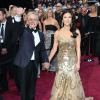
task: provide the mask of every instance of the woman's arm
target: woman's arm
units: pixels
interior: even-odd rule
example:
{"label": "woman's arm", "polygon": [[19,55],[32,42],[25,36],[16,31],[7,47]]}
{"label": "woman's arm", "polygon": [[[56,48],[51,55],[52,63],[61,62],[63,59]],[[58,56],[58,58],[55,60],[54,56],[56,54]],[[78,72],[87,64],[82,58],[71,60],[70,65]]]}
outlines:
{"label": "woman's arm", "polygon": [[46,28],[45,30],[46,21],[46,19],[43,23],[43,33],[46,34]]}
{"label": "woman's arm", "polygon": [[56,19],[55,21],[55,27],[56,25],[57,29],[60,29],[60,27]]}
{"label": "woman's arm", "polygon": [[53,47],[48,58],[49,58],[49,63],[51,61],[57,50],[58,46],[58,35],[59,31],[56,31],[54,34],[54,42]]}
{"label": "woman's arm", "polygon": [[77,65],[76,66],[78,71],[80,68],[80,59],[81,55],[80,46],[81,40],[80,31],[78,30],[75,31],[79,34],[78,35],[76,39],[76,46],[77,58]]}

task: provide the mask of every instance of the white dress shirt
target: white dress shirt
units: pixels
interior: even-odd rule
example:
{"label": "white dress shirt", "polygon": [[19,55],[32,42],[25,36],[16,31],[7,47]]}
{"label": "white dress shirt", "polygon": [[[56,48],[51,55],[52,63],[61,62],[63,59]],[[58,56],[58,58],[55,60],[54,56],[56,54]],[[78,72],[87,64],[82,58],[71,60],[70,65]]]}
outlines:
{"label": "white dress shirt", "polygon": [[[39,34],[37,30],[36,34],[34,31],[32,33],[34,37],[34,41],[35,47],[39,44],[40,40]],[[35,60],[35,55],[34,50],[31,58],[31,60]]]}
{"label": "white dress shirt", "polygon": [[[3,43],[4,42],[5,34],[6,21],[5,21],[1,23],[0,30],[0,43]],[[1,29],[3,23],[3,31],[4,29],[3,34],[4,37],[1,36]]]}

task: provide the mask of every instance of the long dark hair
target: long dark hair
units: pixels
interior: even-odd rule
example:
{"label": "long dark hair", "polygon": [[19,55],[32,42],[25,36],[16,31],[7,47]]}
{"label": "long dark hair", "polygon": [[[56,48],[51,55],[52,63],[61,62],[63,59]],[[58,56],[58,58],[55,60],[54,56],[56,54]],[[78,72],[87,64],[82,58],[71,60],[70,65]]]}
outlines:
{"label": "long dark hair", "polygon": [[75,38],[76,38],[78,34],[76,32],[77,26],[76,28],[75,18],[73,13],[71,9],[67,9],[63,11],[61,19],[62,18],[63,19],[64,14],[69,13],[72,15],[72,21],[70,31],[71,31],[73,35],[70,37]]}

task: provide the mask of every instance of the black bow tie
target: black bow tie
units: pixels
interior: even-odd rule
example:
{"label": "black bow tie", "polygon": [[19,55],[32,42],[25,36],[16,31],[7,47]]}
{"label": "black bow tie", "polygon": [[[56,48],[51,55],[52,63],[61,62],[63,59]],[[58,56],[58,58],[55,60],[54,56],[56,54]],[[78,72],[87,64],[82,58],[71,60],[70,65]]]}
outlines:
{"label": "black bow tie", "polygon": [[36,29],[32,29],[31,28],[32,32],[36,33],[38,30]]}

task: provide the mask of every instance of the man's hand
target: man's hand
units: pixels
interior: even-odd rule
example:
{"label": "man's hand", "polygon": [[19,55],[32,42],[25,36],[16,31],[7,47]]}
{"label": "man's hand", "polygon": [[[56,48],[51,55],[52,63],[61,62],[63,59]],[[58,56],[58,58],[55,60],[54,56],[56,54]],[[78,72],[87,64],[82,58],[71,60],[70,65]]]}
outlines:
{"label": "man's hand", "polygon": [[50,66],[50,63],[46,62],[44,63],[42,63],[42,65],[43,69],[48,70]]}
{"label": "man's hand", "polygon": [[2,48],[1,51],[1,55],[3,55],[7,54],[7,49],[6,48]]}

